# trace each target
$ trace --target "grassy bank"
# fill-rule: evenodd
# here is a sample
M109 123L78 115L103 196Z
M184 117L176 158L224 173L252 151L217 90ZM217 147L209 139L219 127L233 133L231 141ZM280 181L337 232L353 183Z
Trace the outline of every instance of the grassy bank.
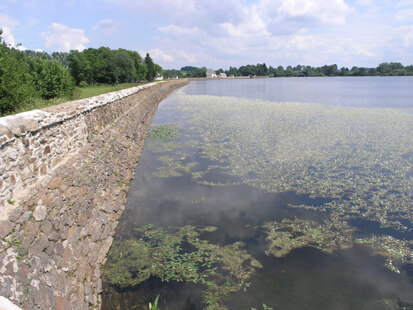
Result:
M76 87L73 93L73 96L69 98L67 97L54 98L49 100L35 99L30 100L24 104L21 108L17 109L14 113L9 114L15 114L23 112L46 107L56 105L69 101L77 100L91 97L99 95L132 87L144 84L145 83L121 83L123 84L107 85L100 85L84 87ZM0 115L1 117L6 115Z

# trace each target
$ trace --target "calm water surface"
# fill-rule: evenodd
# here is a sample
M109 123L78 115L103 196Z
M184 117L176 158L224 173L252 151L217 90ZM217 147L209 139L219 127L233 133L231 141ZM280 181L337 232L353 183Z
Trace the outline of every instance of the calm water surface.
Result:
M263 177L267 164L269 171L278 165L269 158L265 160L257 159L261 166L246 163L251 167L249 173L239 174L229 157L247 151L255 141L245 139L239 148L231 150L219 158L212 156L211 145L224 149L228 138L204 135L197 127L197 117L203 113L181 105L182 97L214 103L224 97L246 98L248 105L253 105L256 99L272 102L293 102L378 109L389 108L410 112L413 108L413 77L368 77L362 78L295 78L201 81L192 82L182 90L163 101L153 121L153 127L166 124L176 126L177 136L173 140L163 137L148 138L129 193L127 207L119 225L115 240L119 241L137 238L134 229L150 224L166 230L187 225L198 227L215 226L217 230L201 234L200 238L217 245L228 245L242 240L248 253L263 265L249 280L250 284L248 289L229 294L228 299L222 302L224 309L262 309L263 303L275 309L413 309L413 265L405 261L394 259L398 273L385 268L385 257L360 244L328 253L313 246L297 247L281 258L267 253L269 240L263 227L266 223L297 219L319 223L324 223L334 216L343 218L354 230L355 238L369 238L373 236L387 236L407 242L412 241L412 209L402 209L390 219L403 223L405 228L383 227L370 214L370 197L366 196L367 205L352 213L347 210L337 213L331 208L322 212L317 209L335 201L346 202L351 193L339 198L316 192L295 191L293 186L284 191L265 190L272 181ZM104 283L103 309L148 309L147 305L160 295L160 309L207 309L202 299L203 286L186 282L163 282L153 277L135 287L121 290ZM413 195L413 186L401 189L395 186L392 193L397 191L407 208ZM413 174L413 154L405 153L406 164ZM245 129L251 131L256 123L268 122L263 119L254 119ZM277 143L283 139L278 135L264 143ZM207 129L214 126L214 121L203 125ZM226 98L225 107L232 106L231 100ZM293 171L297 160L293 159L290 164ZM406 182L410 182L412 176L406 175ZM313 208L302 208L302 204Z
M248 79L221 82L221 80L215 80L206 82L192 82L185 90L186 94L197 95L231 96L274 101L313 103L332 105L363 107L402 108L412 108L413 104L413 76L409 77L336 77L328 78L324 77L260 79L252 81Z

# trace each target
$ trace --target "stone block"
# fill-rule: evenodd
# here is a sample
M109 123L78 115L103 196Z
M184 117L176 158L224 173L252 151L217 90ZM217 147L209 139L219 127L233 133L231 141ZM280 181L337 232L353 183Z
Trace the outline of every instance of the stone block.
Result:
M59 296L55 296L55 304L54 309L57 310L70 310L70 303L68 299L64 297Z
M2 239L12 232L13 227L14 225L15 224L10 221L6 220L0 220L0 239Z

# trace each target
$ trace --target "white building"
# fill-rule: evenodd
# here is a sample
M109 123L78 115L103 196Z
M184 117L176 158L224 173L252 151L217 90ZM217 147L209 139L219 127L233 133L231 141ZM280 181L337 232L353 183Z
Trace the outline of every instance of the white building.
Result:
M210 69L208 69L206 73L206 77L209 78L216 78L217 76L214 70Z
M219 77L222 78L227 78L227 77L226 73L223 72L219 74Z

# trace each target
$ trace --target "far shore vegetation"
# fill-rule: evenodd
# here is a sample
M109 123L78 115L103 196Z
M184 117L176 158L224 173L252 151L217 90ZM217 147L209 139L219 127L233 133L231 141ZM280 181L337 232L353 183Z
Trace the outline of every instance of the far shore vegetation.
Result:
M71 100L80 99L130 87L153 80L162 74L162 69L159 65L155 64L148 53L143 59L138 52L124 49L113 50L107 47L93 48L86 49L81 52L73 50L68 53L60 52L49 53L26 50L22 51L7 44L2 38L2 32L0 28L0 116L7 115L57 104Z
M336 76L413 76L413 65L405 66L398 62L380 63L376 68L370 68L353 66L352 68L343 67L339 68L336 64L326 65L319 67L314 67L306 65L298 65L294 67L290 66L285 67L281 66L276 67L268 66L264 63L255 65L251 64L245 65L238 68L234 67L230 67L226 70L220 69L213 71L216 74L224 73L228 76L240 77L243 76L257 76L280 77L313 77ZM206 67L198 68L199 67L186 66L177 71L177 69L163 70L163 78L172 78L176 77L183 78L193 78L206 77L208 71Z

